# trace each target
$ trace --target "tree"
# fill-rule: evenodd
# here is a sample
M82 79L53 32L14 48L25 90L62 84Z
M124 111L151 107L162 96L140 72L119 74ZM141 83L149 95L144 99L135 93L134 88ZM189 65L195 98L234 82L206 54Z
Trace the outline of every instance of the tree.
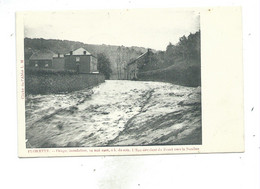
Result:
M110 65L110 61L106 56L105 54L101 53L97 55L98 67L99 72L104 74L105 78L105 79L109 79L110 77L110 75L112 72Z
M121 79L121 71L122 57L122 50L123 50L120 45L117 49L117 56L116 60L117 70L117 78L120 79Z
M179 40L178 44L177 44L180 51L180 53L182 57L182 59L186 59L184 58L188 59L189 58L188 47L189 49L188 44L188 40L185 35L181 37L180 36Z
M175 53L176 49L175 45L174 45L171 43L170 42L166 48L166 50L164 59L166 64L169 65L170 65L174 64L174 61L175 57L174 57L176 53L176 51Z

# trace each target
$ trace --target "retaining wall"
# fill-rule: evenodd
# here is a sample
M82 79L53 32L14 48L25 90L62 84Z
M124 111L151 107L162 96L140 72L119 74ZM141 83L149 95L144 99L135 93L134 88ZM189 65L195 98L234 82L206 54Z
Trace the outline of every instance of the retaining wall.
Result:
M81 74L61 72L54 73L42 72L25 72L25 93L28 94L38 94L65 93L84 89L90 87L95 86L105 81L105 78L103 74Z

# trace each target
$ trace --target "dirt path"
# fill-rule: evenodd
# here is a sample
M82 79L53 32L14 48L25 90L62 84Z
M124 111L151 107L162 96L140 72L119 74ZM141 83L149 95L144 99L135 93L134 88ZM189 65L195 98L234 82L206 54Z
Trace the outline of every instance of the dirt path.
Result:
M168 83L154 82L124 81L106 81L106 82L92 89L87 89L67 94L53 95L46 95L28 96L26 99L26 137L28 140L27 147L76 147L99 146L130 145L145 145L168 144L197 144L201 143L201 121L200 92L200 88L191 88L174 85Z

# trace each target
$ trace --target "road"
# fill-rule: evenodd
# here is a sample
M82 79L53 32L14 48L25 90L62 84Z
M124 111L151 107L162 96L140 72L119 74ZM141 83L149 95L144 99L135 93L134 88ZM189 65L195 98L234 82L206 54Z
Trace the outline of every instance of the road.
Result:
M139 145L182 144L201 144L201 95L200 88L186 87L160 82L154 82L115 80L107 80L107 81L91 89L86 89L66 94L36 95L30 95L26 97L26 131L27 147L81 147L114 146Z

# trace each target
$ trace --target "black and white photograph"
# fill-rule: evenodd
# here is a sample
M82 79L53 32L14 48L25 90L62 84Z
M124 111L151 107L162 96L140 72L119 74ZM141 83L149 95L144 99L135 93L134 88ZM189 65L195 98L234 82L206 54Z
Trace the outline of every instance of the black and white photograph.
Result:
M42 12L38 13L30 12L24 14L24 53L25 75L25 94L26 148L94 147L120 146L177 145L202 145L201 97L200 18L199 12L188 10L179 11L168 9L163 10L159 9L135 9L133 10L108 10L64 12Z
M188 10L136 9L132 10L112 10L61 12L43 12L37 13L29 12L24 14L24 46L25 80L26 148L89 147L167 145L202 145L202 137L201 104L200 21L199 12Z

